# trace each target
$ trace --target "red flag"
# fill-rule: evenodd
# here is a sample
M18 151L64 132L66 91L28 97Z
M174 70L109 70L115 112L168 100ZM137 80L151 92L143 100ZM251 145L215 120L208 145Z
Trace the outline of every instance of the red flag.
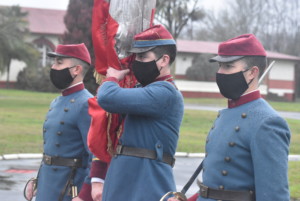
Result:
M88 146L91 152L98 158L102 161L106 162L110 162L112 156L117 144L117 141L121 134L122 130L122 125L119 119L119 115L109 113L105 111L99 106L95 97L88 100L89 106L89 113L92 118L91 125L89 130L87 142L88 142Z
M95 55L95 68L96 72L104 76L109 66L120 70L123 68L128 68L129 64L132 60L132 56L119 60L119 59L115 50L115 37L119 24L109 15L109 3L104 0L95 0L94 3L92 21L92 36ZM87 140L89 148L93 154L101 160L106 162L110 162L112 156L119 138L122 132L122 121L119 121L119 114L112 114L105 111L99 106L96 97L89 99L89 113L92 120L89 131ZM135 85L135 78L130 73L119 85L126 87L131 87Z
M126 56L122 59L118 58L118 55L116 51L116 35L119 28L120 30L119 24L116 20L112 18L109 11L110 5L106 0L94 0L94 3L92 19L92 37L95 56L95 76L98 83L101 80L97 78L100 75L104 77L109 66L119 70L129 68L134 58L132 55ZM103 110L98 104L96 98L92 98L88 100L89 106L89 113L91 116L92 120L88 135L88 145L92 153L100 159L106 162L110 162L113 153L118 140L121 135L124 122L119 120L120 118L119 114L110 114ZM132 71L118 84L122 87L127 88L132 88L137 83ZM149 18L149 25L151 25L154 17L154 9L151 7L148 18ZM131 0L122 3L127 6L127 3L132 3L137 10L141 8ZM155 0L151 2L147 2L146 8L150 8L149 4L155 7ZM118 7L120 2L115 1L113 5ZM129 10L124 11L122 10L117 12L132 12ZM136 25L138 24L135 21L130 23ZM130 42L130 38L124 39L128 42ZM141 17L141 24L145 19ZM130 28L131 33L134 33L131 26ZM134 30L139 32L142 30ZM143 2L136 1L140 3L145 3ZM143 9L142 13L146 11Z
M118 29L118 23L113 19L111 17L109 13L109 3L104 0L94 0L94 3L92 19L92 36L93 44L95 55L95 69L99 74L105 75L108 67L109 66L113 67L117 69L121 69L120 63L118 57L114 48L115 41L114 37Z

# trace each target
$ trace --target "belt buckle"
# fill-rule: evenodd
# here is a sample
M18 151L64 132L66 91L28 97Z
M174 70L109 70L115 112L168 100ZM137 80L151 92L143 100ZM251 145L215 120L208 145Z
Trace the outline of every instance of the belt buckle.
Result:
M116 155L118 155L122 153L123 146L122 145L118 145L116 149Z
M200 184L200 193L201 197L208 198L208 187L204 185Z
M52 160L50 156L45 156L47 155L44 156L45 158L44 162L48 165L51 165L52 164Z

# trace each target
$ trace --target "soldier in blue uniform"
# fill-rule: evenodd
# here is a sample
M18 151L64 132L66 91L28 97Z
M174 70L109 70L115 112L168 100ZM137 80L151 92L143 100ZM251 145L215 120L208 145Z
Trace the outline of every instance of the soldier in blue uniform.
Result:
M36 201L78 201L82 200L87 201L92 201L91 194L90 180L88 176L91 156L87 146L87 135L90 123L90 117L88 113L88 99L93 96L84 88L83 78L91 63L90 55L85 45L83 44L58 45L55 52L49 52L47 56L55 58L50 73L50 78L55 87L61 90L62 95L53 100L48 111L43 128L44 150L43 159L38 173Z
M112 68L109 68L105 79L98 91L98 101L100 106L108 112L115 113L126 114L125 120L124 131L120 139L115 156L110 163L104 184L103 196L102 201L119 201L128 200L132 201L151 200L159 200L162 195L167 191L171 191L176 189L173 176L172 168L174 164L174 156L179 135L179 129L183 115L183 97L174 84L170 71L170 66L174 60L176 55L176 44L171 34L162 25L156 25L135 36L134 39L134 44L131 52L136 53L136 59L131 66L134 74L143 87L137 88L120 88L118 84L130 70L125 70L119 71Z
M208 135L206 143L206 154L203 165L203 182L199 184L200 189L198 196L193 196L199 201L211 201L215 200L238 201L289 201L288 174L288 160L290 137L290 131L287 124L269 104L262 98L258 89L258 79L262 74L266 66L266 53L263 47L253 34L245 34L224 42L219 45L218 55L209 61L219 63L219 69L216 75L216 81L222 95L228 99L228 108L220 111Z

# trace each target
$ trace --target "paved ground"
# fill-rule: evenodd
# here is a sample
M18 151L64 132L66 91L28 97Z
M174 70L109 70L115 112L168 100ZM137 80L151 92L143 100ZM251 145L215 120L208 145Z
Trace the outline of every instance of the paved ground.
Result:
M0 160L0 201L24 201L23 194L23 188L27 180L31 178L36 176L39 165L41 159L38 158L34 159L14 159ZM176 162L174 169L175 180L177 185L177 190L180 191L186 183L200 163L204 154L195 154L177 153ZM198 189L195 181L187 193L188 197L194 194ZM300 155L290 155L288 160L300 161ZM13 158L17 156L6 156Z
M0 201L25 201L22 194L23 188L27 180L36 175L38 167L39 167L40 159L20 159L18 160L0 160ZM177 157L176 164L174 168L175 179L177 184L178 191L180 191L196 168L202 159L198 157ZM188 195L190 195L197 191L197 187L195 183L188 192Z

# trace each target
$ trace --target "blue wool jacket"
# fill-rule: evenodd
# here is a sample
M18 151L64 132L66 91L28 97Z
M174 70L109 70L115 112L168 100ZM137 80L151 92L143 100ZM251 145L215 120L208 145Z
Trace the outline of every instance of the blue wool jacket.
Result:
M66 96L59 96L51 103L49 111L46 116L46 117L43 129L44 147L44 154L52 156L57 156L67 158L81 158L83 161L83 167L77 169L74 181L74 186L75 184L80 192L84 181L89 184L88 173L89 175L89 162L92 158L87 146L87 135L90 123L90 117L88 114L88 104L87 100L93 96L85 89L81 90ZM64 166L52 166L42 163L38 177L38 184L36 201L51 201L58 200L59 196L65 185L71 172L71 168ZM63 201L69 201L72 199L67 191Z
M143 88L136 88L130 89L120 88L117 83L108 81L103 83L98 92L98 101L101 107L107 111L113 113L119 113L127 115L125 120L124 131L120 140L121 145L149 149L156 151L158 158L154 160L136 157L120 155L112 159L106 178L104 186L103 201L119 201L128 200L132 201L151 200L158 200L167 192L176 190L171 166L161 161L163 152L174 155L177 145L179 130L183 115L183 99L181 93L170 82L164 81L157 81L148 85Z
M228 190L249 191L255 191L256 201L289 201L288 176L287 177L288 167L288 159L290 136L290 132L287 124L269 105L265 100L261 98L233 108L221 110L207 138L206 151L207 155L204 160L203 184L211 188ZM206 199L199 196L197 201L211 201L214 199Z

